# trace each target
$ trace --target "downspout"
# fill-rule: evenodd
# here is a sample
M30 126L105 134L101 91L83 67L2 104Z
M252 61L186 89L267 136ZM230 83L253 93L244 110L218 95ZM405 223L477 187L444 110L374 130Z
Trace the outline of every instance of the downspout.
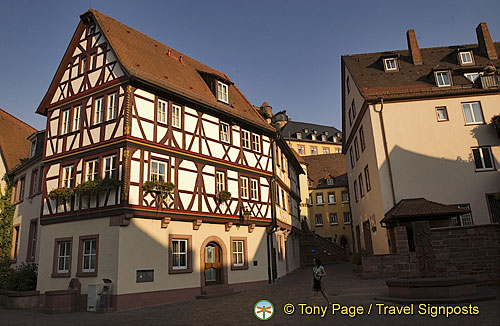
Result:
M276 257L272 255L273 251L273 242L272 237L275 232L277 228L276 214L275 203L276 203L275 192L274 185L275 187L275 178L276 174L275 167L275 148L277 141L278 134L274 140L271 150L272 168L273 175L271 178L270 188L271 194L271 202L272 222L271 229L267 233L267 244L268 272L268 279L269 283L273 283L275 281L274 274L272 269L273 261Z
M383 142L384 147L384 151L387 163L391 188L392 199L393 201L393 206L395 206L396 202L394 186L392 169L389 155L387 143L384 123L383 118L383 106L384 102L382 97L379 98L381 106L380 111L377 111L376 106L376 102L374 105L374 111L378 113L380 122Z

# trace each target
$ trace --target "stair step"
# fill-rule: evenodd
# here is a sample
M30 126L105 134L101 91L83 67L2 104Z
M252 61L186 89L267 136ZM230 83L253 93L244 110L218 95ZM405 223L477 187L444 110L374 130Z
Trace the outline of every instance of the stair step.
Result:
M238 293L241 293L239 292L235 292L234 289L226 285L220 285L218 286L209 286L205 288L205 289L201 291L201 295L199 295L195 298L200 299L208 299L226 296Z

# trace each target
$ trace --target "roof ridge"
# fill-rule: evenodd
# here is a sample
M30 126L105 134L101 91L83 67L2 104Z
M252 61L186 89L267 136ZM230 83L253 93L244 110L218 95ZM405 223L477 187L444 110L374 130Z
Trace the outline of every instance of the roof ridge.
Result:
M317 126L333 128L338 130L339 131L341 130L336 127L327 125L322 125L315 123L304 122L300 121L292 120L290 121L288 121L287 124L290 123L299 123L312 125Z
M4 112L6 114L11 117L20 122L28 127L32 128L34 131L35 132L39 131L38 130L30 125L23 121L6 111L1 108L0 107L0 111Z

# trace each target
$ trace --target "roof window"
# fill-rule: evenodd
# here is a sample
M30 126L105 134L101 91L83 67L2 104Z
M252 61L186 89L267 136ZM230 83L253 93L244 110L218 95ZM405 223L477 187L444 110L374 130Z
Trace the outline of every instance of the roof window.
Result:
M436 71L435 73L435 77L436 83L438 87L444 87L451 86L451 80L450 71L446 70L447 71Z
M474 64L473 56L472 51L460 51L459 54L459 61L461 65L469 65Z
M384 61L384 69L386 72L389 71L396 71L398 70L397 59L395 58L385 58Z

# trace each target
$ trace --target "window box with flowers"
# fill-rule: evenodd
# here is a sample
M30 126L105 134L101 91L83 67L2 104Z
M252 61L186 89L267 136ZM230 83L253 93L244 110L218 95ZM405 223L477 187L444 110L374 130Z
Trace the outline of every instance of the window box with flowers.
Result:
M175 187L174 183L162 181L146 181L142 186L143 191L147 194L151 194L154 197L156 206L162 208L165 201L168 199Z
M219 204L226 203L232 196L230 192L223 190L218 193L217 193L216 197L217 201Z

